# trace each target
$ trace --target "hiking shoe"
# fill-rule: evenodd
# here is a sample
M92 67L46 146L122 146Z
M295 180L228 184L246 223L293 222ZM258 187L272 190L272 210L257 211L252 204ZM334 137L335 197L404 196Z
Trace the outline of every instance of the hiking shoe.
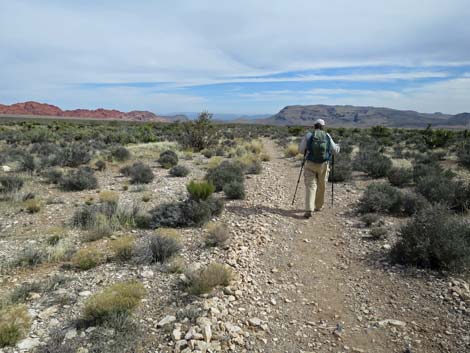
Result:
M304 214L304 218L307 219L311 218L312 216L312 211L306 211Z

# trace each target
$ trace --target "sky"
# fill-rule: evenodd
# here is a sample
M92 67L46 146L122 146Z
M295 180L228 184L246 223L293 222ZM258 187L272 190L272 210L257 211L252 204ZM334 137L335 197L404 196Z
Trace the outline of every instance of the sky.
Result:
M116 0L0 0L0 103L7 104L31 100L58 105L64 109L105 107L123 110L149 110L158 114L204 111L239 114L274 114L287 105L308 104L341 104L377 106L426 112L458 113L470 110L470 5L468 0L322 0L240 0L236 1L208 0L136 0L132 1Z

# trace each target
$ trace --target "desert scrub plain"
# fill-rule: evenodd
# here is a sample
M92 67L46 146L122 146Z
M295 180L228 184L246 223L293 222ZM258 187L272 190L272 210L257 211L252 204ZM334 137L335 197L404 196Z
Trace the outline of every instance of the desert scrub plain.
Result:
M336 158L334 203L308 221L301 219L303 198L302 184L295 207L289 207L300 162L295 146L306 129L296 128L232 125L213 125L208 115L203 113L197 122L181 124L138 124L107 122L38 120L5 120L0 127L1 149L0 253L1 273L0 352L314 352L466 352L470 347L470 295L468 273L470 254L470 227L468 221L470 147L466 131L388 129L381 127L366 129L336 129L330 132L341 143L342 153Z

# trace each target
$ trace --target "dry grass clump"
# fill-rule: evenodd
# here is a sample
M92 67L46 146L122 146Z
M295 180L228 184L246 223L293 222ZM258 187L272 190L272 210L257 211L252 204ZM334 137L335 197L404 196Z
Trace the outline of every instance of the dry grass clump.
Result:
M129 260L132 256L135 245L135 238L132 236L124 236L112 241L111 243L111 247L117 259L124 261Z
M39 212L41 208L41 204L40 200L39 200L35 198L24 201L24 205L25 207L27 212L32 214L35 213Z
M128 281L115 284L94 295L87 300L83 309L82 318L90 325L102 324L120 317L128 317L138 305L143 297L145 296L146 292L142 284L134 281Z
M99 194L99 198L100 202L104 203L108 203L117 204L119 201L119 194L116 192L107 190L105 191L101 191Z
M84 239L84 240L89 242L98 240L109 236L113 234L113 229L109 219L103 213L98 213L95 217L92 225L89 229Z
M218 223L214 222L209 224L206 229L207 229L207 233L205 238L205 242L206 246L210 247L214 247L218 246L220 247L224 246L228 243L229 237L229 230L226 225L222 223Z
M142 201L145 202L149 202L151 199L152 198L150 193L147 193L142 196Z
M299 153L297 144L293 143L292 143L288 145L285 150L284 153L286 157L294 157L298 155Z
M101 263L104 259L102 252L98 248L90 246L91 247L83 248L77 251L72 258L72 262L74 266L81 270L88 270L95 267Z
M13 346L20 340L26 336L29 330L31 324L31 320L28 314L27 309L25 305L11 305L4 308L0 309L0 348L8 346Z
M173 256L166 262L165 266L165 270L170 273L176 273L180 274L183 273L186 267L185 263L182 257L178 256Z
M199 270L187 273L187 277L189 281L188 291L193 294L198 295L210 292L214 288L220 285L224 286L228 286L233 276L231 269L226 266L222 264L216 263L210 263L206 268Z

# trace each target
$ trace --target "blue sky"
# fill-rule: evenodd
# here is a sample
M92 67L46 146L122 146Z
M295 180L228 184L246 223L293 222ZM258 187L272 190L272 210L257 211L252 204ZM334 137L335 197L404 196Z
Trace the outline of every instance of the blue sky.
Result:
M287 105L302 104L344 104L381 106L422 111L456 113L470 110L470 7L467 0L378 1L374 0L301 0L279 1L242 0L234 2L197 0L161 1L128 1L0 0L0 103L9 104L20 101L33 100L55 104L63 108L114 108L124 110L149 110L162 114L172 112L208 110L212 112L244 114L275 113Z

